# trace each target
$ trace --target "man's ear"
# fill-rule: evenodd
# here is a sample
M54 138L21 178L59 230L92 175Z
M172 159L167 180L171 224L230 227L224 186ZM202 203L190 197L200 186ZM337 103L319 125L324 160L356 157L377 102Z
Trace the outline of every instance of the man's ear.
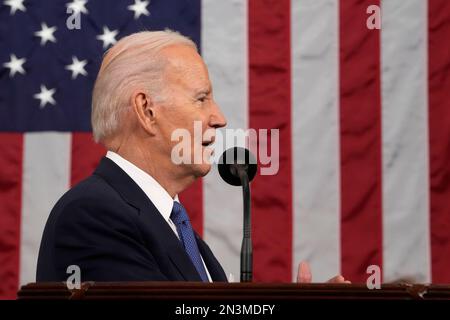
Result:
M150 96L145 93L141 91L136 91L132 96L132 106L137 117L139 125L150 135L156 135L156 113L155 106Z

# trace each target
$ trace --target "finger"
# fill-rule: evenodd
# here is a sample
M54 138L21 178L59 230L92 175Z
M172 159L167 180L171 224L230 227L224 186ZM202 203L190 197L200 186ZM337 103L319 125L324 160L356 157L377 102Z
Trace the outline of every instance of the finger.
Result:
M297 282L300 283L311 283L312 281L312 276L310 268L308 263L304 261L302 261L299 265L298 271Z
M346 283L346 282L345 278L341 275L338 275L334 277L327 281L329 283Z

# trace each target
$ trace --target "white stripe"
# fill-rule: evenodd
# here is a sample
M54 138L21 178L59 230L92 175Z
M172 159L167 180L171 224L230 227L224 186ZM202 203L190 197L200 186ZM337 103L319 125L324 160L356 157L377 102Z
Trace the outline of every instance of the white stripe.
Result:
M294 183L293 187L294 211L293 241L294 245L293 276L295 280L299 261L305 260L310 263L314 281L320 282L328 279L340 272L340 219L339 144L338 75L338 0L292 0L292 28L291 32L292 60L292 84L293 104L292 108L293 134L293 161Z
M55 133L26 133L24 137L24 153L23 176L22 205L21 234L20 269L20 283L24 284L35 281L37 260L42 233L48 216L53 206L59 198L68 188L70 184L70 169L71 137L71 133Z
M239 0L227 1L203 0L202 5L202 54L208 66L216 101L220 106L228 121L227 129L247 129L248 124L248 93L247 24L247 2ZM213 166L212 171L204 178L204 234L206 239L227 273L232 273L235 279L239 280L240 264L240 251L242 235L242 192L240 188L227 185L220 177L217 171L217 167ZM216 150L218 156L222 150Z
M406 279L416 282L426 282L430 280L429 217L428 212L429 204L428 157L427 80L427 1L419 0L400 1L394 0L383 0L382 5L382 128L383 172L383 265L384 282L388 282Z

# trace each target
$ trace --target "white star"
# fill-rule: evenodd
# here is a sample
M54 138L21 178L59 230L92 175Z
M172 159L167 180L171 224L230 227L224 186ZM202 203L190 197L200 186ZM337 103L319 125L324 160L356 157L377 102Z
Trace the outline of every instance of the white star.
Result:
M129 5L127 8L131 11L134 11L134 19L138 19L142 14L147 16L150 14L148 10L147 9L148 4L149 6L149 1L147 1L135 0L135 2L133 5Z
M76 77L80 74L84 76L87 76L87 73L85 69L84 68L86 65L88 61L86 60L79 61L77 57L73 56L72 59L72 64L66 66L65 69L68 70L72 71L72 79L76 79Z
M25 74L25 69L24 71L23 65L26 61L26 59L24 58L19 59L14 55L16 54L11 54L10 57L10 62L7 62L2 65L10 69L10 77L12 77L18 72L21 74Z
M72 13L77 14L81 13L88 14L88 11L85 6L87 2L87 0L74 0L70 3L67 3L66 6L72 10Z
M34 95L33 97L40 100L40 108L44 108L47 103L49 103L55 106L56 102L53 97L54 92L55 94L56 89L47 89L45 85L41 85L41 92Z
M17 10L19 10L25 12L26 10L26 8L23 3L25 1L23 0L5 0L4 3L6 6L10 6L11 7L10 11L10 15L14 15Z
M56 38L55 38L53 33L57 30L57 27L53 27L49 28L46 24L47 23L42 23L41 26L41 30L34 33L37 36L41 38L41 44L42 46L46 44L47 40L48 41L56 43Z
M96 38L99 40L103 42L103 49L107 48L110 45L112 45L116 43L117 41L115 38L119 32L117 31L119 30L114 30L110 31L108 27L104 26L103 29L103 34L97 36Z

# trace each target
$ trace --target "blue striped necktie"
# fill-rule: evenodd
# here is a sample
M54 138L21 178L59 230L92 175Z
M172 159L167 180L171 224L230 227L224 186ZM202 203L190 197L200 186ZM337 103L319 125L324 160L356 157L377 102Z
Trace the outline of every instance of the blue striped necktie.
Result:
M201 258L197 244L191 224L187 213L184 207L178 202L174 200L173 208L171 213L170 218L175 224L181 241L186 252L190 258L201 278L203 282L209 282L203 262Z

